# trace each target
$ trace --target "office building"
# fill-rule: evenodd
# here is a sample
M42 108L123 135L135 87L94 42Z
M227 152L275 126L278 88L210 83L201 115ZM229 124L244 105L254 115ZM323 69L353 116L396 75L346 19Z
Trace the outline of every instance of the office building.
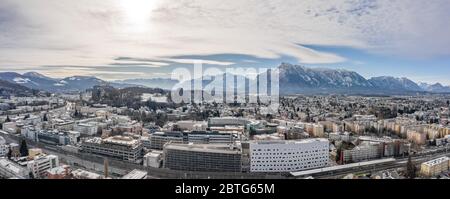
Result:
M328 165L329 157L329 141L326 139L307 139L303 140L292 140L284 141L286 140L255 141L251 141L248 146L249 148L250 168L250 172L291 172L324 167Z
M421 164L421 169L420 171L422 175L429 177L436 176L445 171L447 171L450 169L449 165L450 161L450 158L446 157L440 157L442 158L435 159Z
M39 178L43 177L46 171L46 170L60 166L59 165L59 161L58 156L52 155L40 155L42 156L37 156L32 160L27 162L27 167L32 173L35 178Z
M241 152L238 146L222 144L194 144L168 144L164 146L164 159L163 163L165 168L175 170L196 171L219 172L241 172Z
M162 160L162 156L163 152L161 151L153 151L144 155L143 160L143 166L147 167L160 168L161 166Z
M97 134L98 128L98 127L90 123L79 123L81 124L76 124L74 127L74 131L80 132L80 133L84 135L93 136Z
M87 139L82 142L81 146L82 152L106 156L115 158L126 161L132 162L136 162L140 160L142 156L142 151L143 147L140 141L130 137L120 136L116 136L103 139L96 137Z

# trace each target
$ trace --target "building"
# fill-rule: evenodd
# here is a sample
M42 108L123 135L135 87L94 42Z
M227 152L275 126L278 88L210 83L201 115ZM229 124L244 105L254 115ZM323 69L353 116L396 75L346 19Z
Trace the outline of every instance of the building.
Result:
M79 123L81 124L76 124L74 127L74 131L80 132L80 133L84 135L93 136L97 134L98 128L98 127L92 124L88 123Z
M212 127L213 126L226 126L230 125L239 126L245 126L245 125L250 122L248 120L244 118L230 117L218 117L214 118L210 118L208 122L208 126Z
M67 134L59 132L43 131L37 133L37 137L36 141L52 145L66 145L70 144L70 138Z
M6 144L6 140L1 136L0 137L0 157L5 157L7 155L9 148L10 147Z
M75 179L103 179L104 177L102 175L95 173L80 169L78 169L76 170L71 172L72 177Z
M146 179L147 177L148 172L135 169L136 170L134 170L127 174L122 177L122 179Z
M326 139L307 139L303 140L273 141L251 141L249 145L250 172L287 172L304 170L324 167L328 165L329 157L329 141Z
M410 129L411 130L407 130L407 140L408 140L416 144L423 145L426 143L426 133L423 133L419 131Z
M137 162L141 159L142 155L142 151L143 147L140 141L130 137L122 136L116 136L103 139L96 137L87 139L82 142L81 146L82 152L100 155L102 155L119 159L126 161L133 162Z
M16 134L18 130L16 122L5 122L7 123L3 123L2 126L2 130L8 133L15 134Z
M30 148L32 149L28 149L28 156L30 159L34 159L37 156L44 154L42 150L43 149L37 148Z
M149 141L143 141L144 146L149 149L153 149L162 150L164 145L169 142L173 143L177 143L181 144L184 143L183 133L181 132L173 131L175 132L156 132L152 134L150 134L147 140Z
M421 168L420 173L425 176L429 177L436 176L445 171L448 171L450 168L449 166L450 162L450 158L446 157L440 157L442 158L435 159L421 164Z
M17 164L5 158L0 158L0 178L11 178L28 179L29 177L29 171L28 169Z
M34 178L41 178L45 177L45 172L49 169L55 168L59 166L59 161L58 156L52 155L41 155L34 157L34 159L26 162L25 161L26 166L31 173Z
M241 172L241 150L236 145L216 144L194 144L168 144L164 146L164 168L175 170L195 171L216 172Z
M69 138L70 144L75 145L76 143L77 145L80 140L81 133L77 131L68 131L67 134Z
M143 160L143 166L147 167L160 168L161 166L162 160L162 156L163 152L161 151L153 151L144 155Z
M65 179L69 178L71 170L70 166L66 165L61 165L63 166L60 166L47 170L44 175L47 179Z
M175 123L173 127L174 127L175 130L179 130L184 131L184 130L189 131L205 131L208 125L208 123L204 121L189 121L183 120L185 121L179 121Z
M229 133L207 132L205 131L194 131L196 132L185 133L183 137L187 137L187 142L189 143L202 144L231 144L233 143L235 139L234 140L233 134Z
M381 158L383 155L383 149L384 145L381 143L365 143L357 146L350 150L343 150L341 153L341 162L345 164L348 163L355 162L359 162L368 160Z
M168 132L156 132L148 136L141 139L143 144L145 148L151 149L162 150L164 145L169 142L171 143L186 144L190 143L201 144L232 144L235 140L234 134L228 133L223 133L207 131L196 131L188 132L170 131Z

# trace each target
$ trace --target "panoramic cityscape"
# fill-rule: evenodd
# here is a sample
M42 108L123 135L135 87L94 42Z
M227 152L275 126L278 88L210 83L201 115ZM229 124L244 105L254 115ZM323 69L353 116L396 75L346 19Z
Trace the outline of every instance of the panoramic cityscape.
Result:
M450 179L450 53L449 4L445 1L390 1L380 0L316 1L274 0L262 2L250 1L180 0L108 0L102 1L0 0L0 179L292 179ZM260 192L270 192L277 189L266 185Z

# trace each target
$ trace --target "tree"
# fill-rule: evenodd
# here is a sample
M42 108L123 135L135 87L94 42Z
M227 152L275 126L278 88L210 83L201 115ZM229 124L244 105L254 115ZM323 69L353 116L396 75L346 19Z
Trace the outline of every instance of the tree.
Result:
M30 155L28 153L28 148L25 140L23 139L20 146L20 153L22 157Z
M8 115L5 121L6 122L11 122L10 118L9 117Z
M43 119L43 121L48 121L48 119L47 114L44 114Z
M414 179L416 176L416 167L415 165L412 161L411 156L408 157L407 166L407 172L406 174L407 178L412 179Z
M9 147L7 155L7 158L10 160L12 156L12 150L10 145Z

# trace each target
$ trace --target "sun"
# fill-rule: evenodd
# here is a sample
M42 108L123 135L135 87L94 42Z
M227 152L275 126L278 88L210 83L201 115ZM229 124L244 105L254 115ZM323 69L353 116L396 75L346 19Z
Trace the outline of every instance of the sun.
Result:
M150 25L149 23L152 12L157 6L159 0L120 0L120 6L123 12L126 28L127 29L134 32L140 32L148 30Z

